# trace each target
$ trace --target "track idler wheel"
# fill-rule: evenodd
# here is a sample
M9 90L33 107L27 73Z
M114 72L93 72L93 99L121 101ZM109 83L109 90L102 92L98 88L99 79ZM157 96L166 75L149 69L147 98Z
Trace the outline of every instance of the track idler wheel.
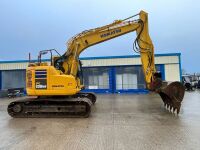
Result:
M22 111L22 106L20 104L16 104L15 106L14 104L13 111L13 112L18 113Z
M21 114L19 113L23 112L23 105L22 105L18 103L13 102L9 104L7 110L9 115L13 117L16 117L14 116Z
M169 84L169 85L164 88L163 88L160 90L158 92L162 99L166 108L170 111L174 113L175 113L179 114L181 106L181 103L183 99L185 91L185 88L180 82L176 81L178 82L173 82Z

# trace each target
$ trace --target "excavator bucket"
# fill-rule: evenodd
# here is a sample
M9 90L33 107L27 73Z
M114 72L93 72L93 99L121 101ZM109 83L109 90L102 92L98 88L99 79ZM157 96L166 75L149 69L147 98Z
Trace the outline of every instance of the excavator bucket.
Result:
M185 87L179 82L173 82L169 84L169 85L164 88L163 88L158 92L162 99L166 108L170 111L174 113L175 113L179 114L182 100L183 100L184 95L185 91Z

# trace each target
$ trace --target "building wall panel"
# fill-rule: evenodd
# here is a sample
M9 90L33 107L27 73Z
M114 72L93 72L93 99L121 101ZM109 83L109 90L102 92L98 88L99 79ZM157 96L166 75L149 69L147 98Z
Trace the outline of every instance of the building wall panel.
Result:
M84 67L95 66L113 66L130 65L141 65L141 60L138 56L138 58L125 58L103 59L86 60L82 60L82 62ZM155 57L155 63L158 64L170 64L179 63L179 59L178 56L164 56L160 57Z
M165 67L165 77L166 81L180 81L180 77L179 64L166 64Z
M0 70L13 70L22 69L26 69L26 68L28 65L28 63L1 63L0 66Z
M84 67L97 66L115 66L132 65L141 65L141 62L140 57L135 57L133 58L112 58L106 59L108 58L96 59L91 59L85 60L87 59L82 60L83 65ZM19 62L17 63L0 63L0 70L9 70L24 69L28 66L28 62ZM155 63L158 64L172 64L179 63L179 59L178 56L159 56L155 57Z

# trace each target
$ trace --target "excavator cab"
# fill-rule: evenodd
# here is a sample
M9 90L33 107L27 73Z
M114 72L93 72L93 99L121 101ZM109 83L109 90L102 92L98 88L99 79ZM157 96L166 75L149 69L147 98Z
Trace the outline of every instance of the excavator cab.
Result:
M61 56L57 50L55 49L49 49L47 50L43 50L39 51L38 60L38 64L42 63L42 56L47 54L50 53L50 61L52 66L53 64L55 59L60 57ZM54 52L58 55L57 56L53 56L53 52Z

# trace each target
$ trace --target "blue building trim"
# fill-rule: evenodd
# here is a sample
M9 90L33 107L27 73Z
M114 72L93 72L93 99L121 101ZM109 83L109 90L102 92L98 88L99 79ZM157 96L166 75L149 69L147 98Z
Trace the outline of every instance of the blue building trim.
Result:
M126 55L122 56L109 56L93 57L81 57L80 60L87 60L102 59L108 59L123 58L137 58L141 56L139 55ZM179 56L180 58L181 53L167 53L165 54L155 54L155 57L170 56ZM11 61L0 61L0 63L20 63L29 62L29 60L15 60ZM50 59L44 59L41 61L50 61ZM31 62L37 62L37 60L31 60Z
M94 57L89 57L79 58L82 60L87 60L102 59L108 59L123 58L137 58L141 56L139 55L125 55L123 56L108 56ZM168 53L164 54L155 54L155 57L170 56L180 56L181 53Z
M109 89L83 89L85 90L81 90L81 92L87 92L100 93L106 93L111 94L113 92Z
M163 63L163 80L165 80L166 79L165 74L165 65Z
M111 66L110 71L109 77L111 82L109 83L111 90L112 88L112 93L114 93L116 88L116 67L112 67Z
M164 64L160 64L160 68L161 66L160 70L162 74L162 80L165 80L165 65Z
M182 82L182 70L181 57L181 53L179 56L179 66L180 78L180 82Z
M0 69L0 91L2 88L2 71Z
M145 89L123 89L119 90L116 90L115 93L121 93L119 94L124 93L131 93L144 94L148 94L149 92L149 90Z

